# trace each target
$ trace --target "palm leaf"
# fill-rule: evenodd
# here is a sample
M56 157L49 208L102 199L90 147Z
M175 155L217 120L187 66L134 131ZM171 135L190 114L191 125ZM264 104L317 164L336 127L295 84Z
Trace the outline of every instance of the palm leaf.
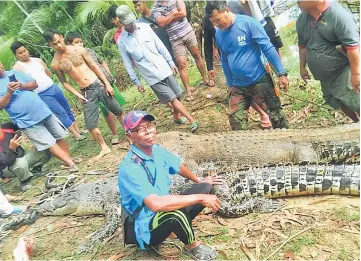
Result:
M92 20L99 19L99 20L108 19L107 14L107 12L110 6L114 4L119 6L120 5L128 5L135 15L136 13L133 3L129 0L123 1L105 1L91 0L87 2L82 2L78 3L75 9L75 13L76 19L79 23L85 24L91 22Z
M75 14L76 20L80 23L85 24L89 22L97 17L101 17L106 15L107 11L110 6L109 2L105 1L98 1L90 0L92 1L85 2L81 2L77 4L74 12Z
M42 33L36 25L37 25L42 29L48 24L50 19L49 15L49 11L48 8L43 8L35 10L29 14L24 21L20 29L19 34L22 38L31 39L37 39L41 38L41 33Z
M15 38L13 37L4 36L0 36L0 60L3 64L5 68L5 69L10 70L12 66L15 62L15 58L11 50L10 49L11 44L15 41Z

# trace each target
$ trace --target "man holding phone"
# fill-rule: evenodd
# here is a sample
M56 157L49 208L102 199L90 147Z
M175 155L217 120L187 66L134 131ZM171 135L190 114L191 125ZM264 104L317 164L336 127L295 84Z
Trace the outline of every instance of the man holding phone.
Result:
M6 72L3 65L0 61L0 110L5 109L9 116L12 122L16 124L21 131L26 134L35 147L37 151L43 151L49 149L50 153L67 164L69 167L69 172L73 173L79 171L76 165L69 155L68 145L64 138L67 136L67 130L55 116L48 107L33 90L37 87L36 81L19 71L14 70ZM10 81L8 76L14 73L16 81Z
M24 151L21 145L23 138L20 131L16 125L10 122L8 122L0 125L0 176L2 179L18 177L20 182L20 187L22 191L27 191L30 187L30 181L33 177L40 176L42 167L42 165L50 160L51 156L48 150L40 151L32 150L26 153Z

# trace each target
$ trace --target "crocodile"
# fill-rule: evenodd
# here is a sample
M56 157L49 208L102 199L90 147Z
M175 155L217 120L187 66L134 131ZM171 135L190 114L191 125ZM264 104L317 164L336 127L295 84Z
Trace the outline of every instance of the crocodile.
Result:
M216 193L221 201L220 215L227 217L238 217L253 212L263 212L272 211L281 206L282 202L271 200L275 198L279 198L291 196L327 194L360 195L360 164L337 164L333 165L323 164L304 164L299 165L275 165L260 167L253 167L235 170L229 169L222 170L208 164L204 165L199 169L202 175L216 172L223 177L224 184L216 187ZM110 177L109 179L78 185L68 189L56 197L42 203L22 215L15 217L1 226L1 231L12 229L24 224L33 223L39 216L56 215L74 215L79 216L97 214L105 214L106 220L103 226L93 233L88 242L81 247L81 252L90 250L97 242L101 242L108 237L112 235L121 224L120 197L116 177ZM193 184L179 175L172 175L171 193L176 194Z
M164 133L158 135L158 142L175 154L181 156L184 161L188 166L196 168L200 164L207 162L216 162L225 166L236 163L238 165L241 163L246 166L262 166L268 164L311 162L321 162L326 163L334 161L342 160L354 155L359 155L360 149L360 125L356 123L352 124L344 125L329 128L309 129L286 129L238 131L221 133L215 133L203 135L194 135L176 131Z

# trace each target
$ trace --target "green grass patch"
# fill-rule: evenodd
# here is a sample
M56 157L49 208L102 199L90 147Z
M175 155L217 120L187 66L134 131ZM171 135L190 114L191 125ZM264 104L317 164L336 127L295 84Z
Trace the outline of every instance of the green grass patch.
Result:
M300 253L303 247L310 246L314 245L317 241L313 234L309 233L308 233L296 238L289 242L285 248L286 251L291 251L295 253Z
M355 221L359 221L360 219L360 208L358 207L354 210L344 207L336 209L334 213L337 218L347 222Z
M350 251L346 249L343 246L339 251L337 257L338 260L354 260L354 257L352 251Z

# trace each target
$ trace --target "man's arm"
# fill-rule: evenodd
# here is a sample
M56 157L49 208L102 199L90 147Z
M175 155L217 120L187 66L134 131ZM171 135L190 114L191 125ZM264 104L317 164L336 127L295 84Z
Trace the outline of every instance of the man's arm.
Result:
M20 147L23 137L21 136L15 135L10 141L9 146L9 150L8 152L4 151L0 153L0 165L3 166L12 166L19 155L16 151L18 147Z
M227 86L229 87L233 87L233 74L230 68L228 61L227 56L222 49L223 48L219 48L220 52L221 61L222 67L226 80ZM219 47L219 44L218 45Z
M269 62L272 64L276 71L278 75L286 72L281 61L281 59L277 52L275 48L272 44L264 29L258 21L252 18L249 18L248 23L248 28L254 42L259 46L261 50L264 54Z
M180 20L187 16L187 12L185 4L183 0L178 0L176 1L177 5L177 12L174 13L173 20L174 21Z
M19 82L20 86L20 89L26 90L30 90L31 91L37 88L38 86L35 80L29 80L28 82L24 83ZM22 66L16 63L15 63L13 67L13 69L21 72L25 74L26 74L25 68Z
M157 24L161 27L164 27L170 24L173 20L175 13L176 13L174 9L172 12L171 12L166 16L162 16L160 12L156 11L153 10L153 15Z
M31 91L37 88L38 86L36 81L34 80L24 83L20 83L19 81L20 86L18 87L23 90L27 90Z
M87 99L77 90L69 83L67 81L63 72L64 71L61 71L57 65L53 63L51 66L57 76L57 77L65 89L77 97L84 101L87 101Z
M359 47L355 48L347 49L346 47L347 52L347 56L350 64L351 70L351 83L355 91L359 92L360 90L360 62Z
M299 54L300 74L301 78L303 79L306 84L308 79L309 81L311 78L306 67L306 53L307 51L306 46L306 42L303 36L303 32L302 34L303 29L301 25L302 25L302 18L300 15L296 23L296 29L298 38Z
M10 149L8 152L3 151L1 152L0 153L0 166L12 166L16 160L18 153L17 152Z
M144 199L144 203L151 211L156 212L164 212L176 210L193 205L197 204L201 204L212 209L213 212L217 212L220 206L220 202L216 195L204 194L180 195L173 195L159 196L155 194L151 194Z
M128 55L128 54L122 44L119 44L118 47L123 63L133 83L137 86L141 86L141 83L134 69L131 58Z
M349 61L351 69L351 83L355 91L359 92L360 86L360 68L359 64L360 60L359 55L359 37L358 29L359 29L355 20L351 13L345 10L346 9L341 9L339 13L335 13L335 17L333 18L334 22L334 26L333 31L337 37L338 41L344 46L347 52L348 61Z
M207 71L209 71L213 70L213 41L215 34L215 30L208 17L205 17L203 21L204 29L204 50L206 63Z

